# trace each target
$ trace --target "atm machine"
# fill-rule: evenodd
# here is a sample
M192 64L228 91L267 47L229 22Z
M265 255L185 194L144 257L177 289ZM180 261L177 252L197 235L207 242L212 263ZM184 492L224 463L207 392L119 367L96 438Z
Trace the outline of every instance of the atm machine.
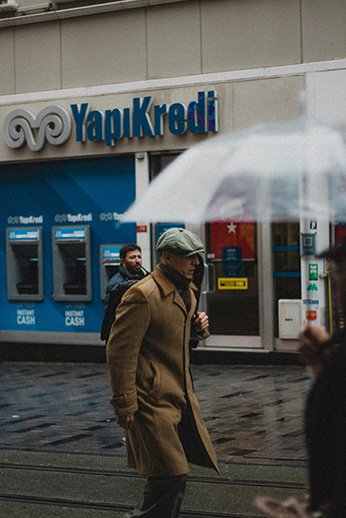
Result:
M120 263L120 250L123 245L112 244L108 245L104 244L100 246L100 296L102 300L104 300L106 291L106 287L110 279L119 271Z
M90 227L86 225L84 226L65 226L53 227L53 267L54 289L53 296L56 301L68 302L77 301L91 301L92 296L90 238Z
M43 300L43 278L42 255L42 227L31 228L27 227L25 228L7 228L6 239L7 273L7 289L8 299L14 301L39 301Z

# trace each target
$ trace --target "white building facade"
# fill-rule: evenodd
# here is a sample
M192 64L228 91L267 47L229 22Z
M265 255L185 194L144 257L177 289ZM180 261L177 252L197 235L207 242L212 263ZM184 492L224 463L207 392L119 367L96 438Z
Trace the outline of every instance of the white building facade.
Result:
M0 223L1 298L0 341L6 343L102 344L99 337L105 284L117 267L119 246L133 240L142 247L145 267L152 268L156 261L154 243L168 222L154 226L121 224L121 216L133 200L147 188L151 179L180 152L213 135L246 128L260 122L284 121L298 117L300 92L306 91L308 115L325 122L346 124L346 3L340 0L329 3L319 0L128 0L97 2L19 0L0 3L0 123L2 130L0 149L1 218ZM198 348L206 350L273 351L294 350L301 321L313 319L328 327L333 311L323 264L312 259L308 276L302 271L299 222L266 226L259 223L237 223L226 221L191 228L203 238L206 248L206 272L200 304L210 315L212 335ZM317 229L320 248L343 235L343 227ZM308 282L314 288L311 298L317 301L315 310L307 315L302 298L302 283ZM227 261L228 253L234 254L232 265Z

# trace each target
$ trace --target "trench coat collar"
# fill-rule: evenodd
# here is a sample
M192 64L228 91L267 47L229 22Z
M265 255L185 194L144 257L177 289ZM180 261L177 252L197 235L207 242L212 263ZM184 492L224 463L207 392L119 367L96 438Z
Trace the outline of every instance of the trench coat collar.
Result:
M154 271L150 274L159 287L161 291L165 297L172 293L174 294L173 302L179 306L187 316L188 313L185 304L176 287L175 284L156 267ZM195 292L197 291L197 288L191 280L189 287Z

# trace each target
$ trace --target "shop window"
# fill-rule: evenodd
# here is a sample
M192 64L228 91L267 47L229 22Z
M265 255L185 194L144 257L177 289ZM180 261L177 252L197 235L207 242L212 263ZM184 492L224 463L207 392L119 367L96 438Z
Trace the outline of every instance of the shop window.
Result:
M336 303L335 294L335 287L333 283L332 278L328 275L328 310L329 316L330 330L332 333L339 329L345 329L345 320L344 316ZM332 231L332 241L335 245L341 243L346 237L346 224L336 224ZM327 265L326 269L329 270L329 265Z
M174 159L178 157L180 153L174 152L175 153L151 154L150 157L150 182L163 171ZM152 262L151 267L154 268L158 262L158 258L156 252L156 241L161 234L166 228L166 226L161 224L166 222L156 224L151 224L151 258ZM181 224L177 224L176 226L181 226ZM175 226L174 224L169 226Z
M10 12L14 13L18 9L18 5L16 1L14 0L0 0L0 17L3 13L4 16L8 16Z

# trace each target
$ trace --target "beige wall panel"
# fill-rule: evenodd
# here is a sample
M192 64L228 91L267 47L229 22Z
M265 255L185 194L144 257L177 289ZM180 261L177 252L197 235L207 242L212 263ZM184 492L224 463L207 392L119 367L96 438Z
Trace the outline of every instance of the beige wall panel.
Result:
M304 62L338 59L346 57L346 0L334 0L329 2L325 0L302 0L302 7L303 47L303 58Z
M18 93L57 89L61 87L60 64L60 35L59 22L53 22L46 24L40 24L17 27L15 30L15 54L16 82L15 89L17 94Z
M301 59L300 32L300 17L299 0L245 0L241 1L219 0L201 0L202 49L203 73L211 72L300 63Z
M62 21L62 48L63 88L71 87L108 84L146 79L146 46L145 23L145 11L141 9L136 9L134 14L131 10Z
M0 50L1 48L0 57L0 93L1 95L14 93L14 35L12 29L2 29L0 32Z
M155 78L188 75L201 73L200 35L199 6L198 2L189 2L185 4L176 4L151 8L147 10L148 22L148 74L149 78Z
M254 124L265 122L289 120L299 115L299 93L304 89L305 83L305 76L293 76L293 77L266 79L255 81L246 81L234 84L233 108L234 120L234 128L236 129L249 127Z
M346 144L346 69L341 70L327 71L319 72L315 74L308 74L307 79L307 90L309 102L308 110L311 115L328 124L336 124L341 125L340 129L344 135Z

